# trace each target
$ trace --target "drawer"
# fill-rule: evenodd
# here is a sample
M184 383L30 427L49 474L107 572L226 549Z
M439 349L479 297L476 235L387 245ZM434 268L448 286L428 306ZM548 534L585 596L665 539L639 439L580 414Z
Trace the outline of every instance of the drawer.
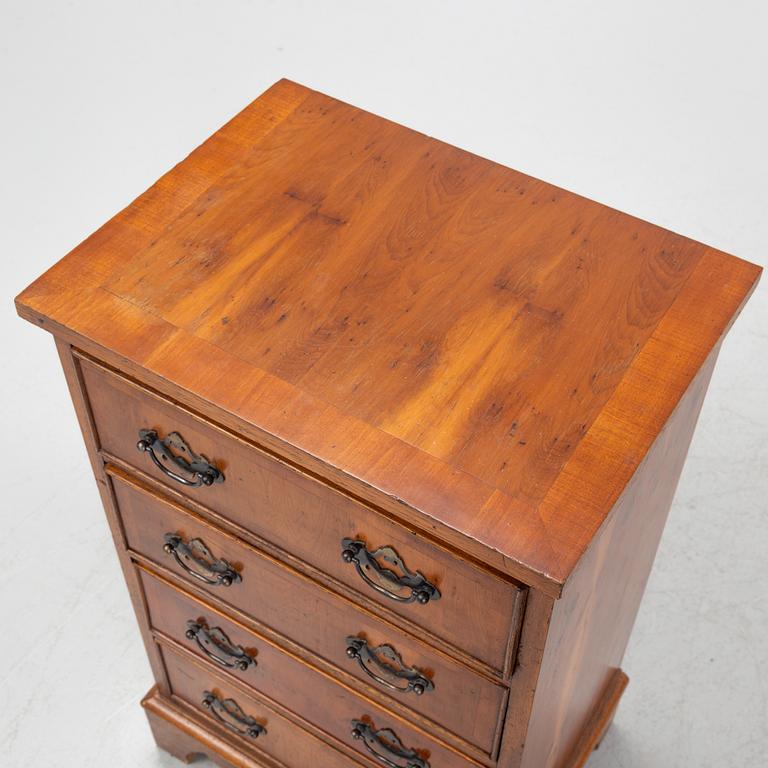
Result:
M414 768L467 768L478 765L436 742L427 735L385 712L319 673L286 656L282 667L276 671L281 677L279 700L269 703L371 758L371 750L375 750L397 766L408 765ZM216 719L223 719L239 730L266 729L252 740L267 753L279 758L278 751L269 744L273 732L282 738L287 729L284 720L273 713L273 708L266 704L264 694L251 695L208 663L195 661L163 644L162 650L172 695ZM403 749L411 750L423 763L410 761L387 750L384 731L388 729L402 742ZM366 738L353 738L353 730L357 727ZM239 711L231 704L225 709L221 705L229 700L234 703Z
M279 699L283 683L280 670L284 664L284 652L240 623L189 594L177 589L166 581L140 567L139 572L146 598L152 628L201 656L223 666L245 684L256 688L271 698ZM434 665L429 665L429 652L424 653L425 667L431 666L430 676L423 678L425 691L419 695L413 690L412 681L422 679L419 674L398 678L394 673L393 660L384 658L382 664L377 663L378 655L374 653L367 659L366 646L358 648L363 639L357 635L345 635L342 627L330 626L335 641L330 651L331 660L366 683L371 683L362 666L388 685L396 685L406 691L396 693L395 703L409 708L422 717L431 718L437 725L458 733L487 754L491 751L497 724L503 712L504 691L490 682L479 679L468 670L450 670L446 675L434 674ZM346 652L349 647L356 649L358 657L353 659ZM382 686L374 681L373 686L381 692Z
M246 751L252 750L257 758L264 756L271 758L286 768L361 768L360 764L266 705L232 690L217 677L208 674L171 651L161 650L171 683L171 693L221 726Z
M509 650L514 643L523 592L519 586L471 564L364 505L281 462L244 441L168 401L87 360L81 360L82 373L102 450L174 486L193 500L354 589L420 628L500 672L508 666ZM170 450L189 457L189 450L206 457L223 472L224 481L190 488L172 480L152 462L150 454L137 451L137 441L141 430L154 430L162 438L177 432L187 444Z
M378 693L412 709L487 755L493 751L498 724L506 699L506 688L456 661L244 543L125 478L113 474L113 485L129 549L166 567L217 598L374 688ZM145 577L147 596L157 628L174 638L184 634L186 620L194 619L203 609L183 594L150 577ZM201 573L212 582L227 572L224 566L217 572L200 569L196 561L177 551L178 557L165 551L167 535L179 536L186 544L198 538L213 556L233 566L236 576L228 586L225 579L212 585L190 575L185 568ZM422 672L426 681L422 695L410 690L393 692L387 684L405 685L391 672L392 662L384 660L376 648L388 644L402 659L404 666ZM350 658L351 637L365 641L374 658L367 658L363 646L359 658ZM239 645L251 643L236 632ZM381 684L369 676L368 671L385 682ZM377 659L387 664L386 670L377 663Z

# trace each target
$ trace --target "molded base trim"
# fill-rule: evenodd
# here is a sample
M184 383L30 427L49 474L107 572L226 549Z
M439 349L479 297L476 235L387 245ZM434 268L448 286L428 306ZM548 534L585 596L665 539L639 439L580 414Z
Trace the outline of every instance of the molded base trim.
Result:
M617 669L606 686L597 707L595 708L574 748L570 761L566 763L566 768L583 768L594 750L598 748L609 728L612 722L622 695L628 684L629 678L621 669Z
M185 763L191 763L199 757L206 757L223 768L277 768L277 764L265 757L257 761L252 757L245 754L217 735L214 730L203 726L167 701L154 686L141 702L147 716L155 741L159 747Z
M141 702L146 714L156 742L159 747L185 763L191 763L199 756L204 756L223 768L277 768L277 764L265 757L257 760L241 751L217 735L215 731L202 725L160 695L155 685ZM598 748L611 724L622 695L629 681L627 675L618 668L607 685L599 702L574 748L571 759L567 762L565 768L583 768L594 750Z

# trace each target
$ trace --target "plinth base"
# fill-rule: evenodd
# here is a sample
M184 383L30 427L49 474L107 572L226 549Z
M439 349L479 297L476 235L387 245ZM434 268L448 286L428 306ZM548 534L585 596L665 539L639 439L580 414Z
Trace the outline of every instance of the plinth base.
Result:
M205 725L160 695L154 686L142 701L155 741L159 747L185 763L190 763L199 757L206 757L223 768L277 768L276 764L266 756L255 757L244 752L215 732L214 727ZM598 748L612 721L621 697L628 683L628 677L618 669L607 686L597 707L588 721L581 737L574 748L572 757L565 768L583 768L594 750Z

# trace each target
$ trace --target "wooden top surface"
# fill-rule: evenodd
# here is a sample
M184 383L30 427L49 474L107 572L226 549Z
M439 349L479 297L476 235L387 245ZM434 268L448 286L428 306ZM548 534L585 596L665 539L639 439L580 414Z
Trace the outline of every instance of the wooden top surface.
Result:
M280 81L18 297L19 313L91 350L111 350L128 366L137 366L225 412L269 447L289 456L318 458L330 477L396 503L450 539L479 542L493 564L554 592L563 584L705 359L720 340L758 279L759 267L380 118L288 81Z

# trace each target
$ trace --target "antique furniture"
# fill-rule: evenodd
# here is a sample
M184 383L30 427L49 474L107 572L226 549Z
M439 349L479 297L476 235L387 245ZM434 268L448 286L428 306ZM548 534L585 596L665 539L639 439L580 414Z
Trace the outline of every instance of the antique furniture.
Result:
M720 343L759 278L758 267L287 81L280 81L17 297L18 312L54 335L156 679L143 703L158 745L183 759L203 753L225 766L452 768L475 766L570 768L583 765L608 725L627 681L621 662Z

